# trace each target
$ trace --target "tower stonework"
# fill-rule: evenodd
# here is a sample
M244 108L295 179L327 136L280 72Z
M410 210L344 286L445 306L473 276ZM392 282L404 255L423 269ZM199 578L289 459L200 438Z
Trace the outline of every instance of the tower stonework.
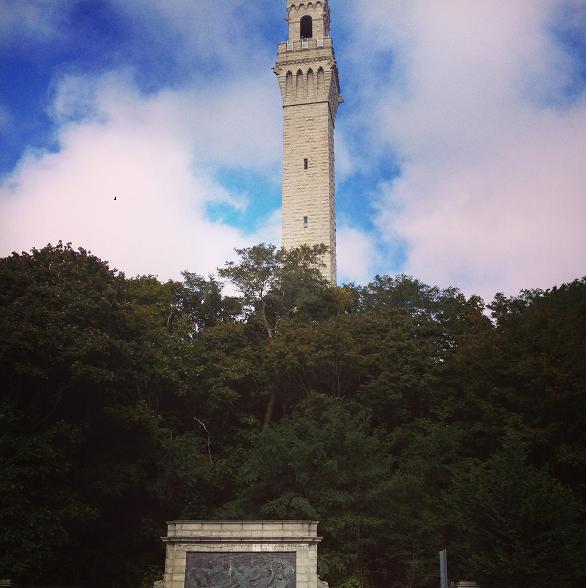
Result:
M304 244L313 245L324 244L329 247L325 259L324 276L336 284L336 214L334 160L334 131L337 109L342 100L332 39L330 35L330 14L327 0L287 0L289 39L278 46L278 60L274 70L278 78L283 101L284 123L284 142L282 204L282 244L286 249Z

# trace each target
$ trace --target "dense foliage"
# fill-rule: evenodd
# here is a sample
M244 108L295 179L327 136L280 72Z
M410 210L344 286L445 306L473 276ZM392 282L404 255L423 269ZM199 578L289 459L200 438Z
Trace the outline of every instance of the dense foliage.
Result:
M147 586L160 574L164 558L160 542L166 520L177 518L297 518L321 520L320 569L332 587L423 588L438 586L437 551L448 547L451 579L476 579L483 588L578 588L586 583L586 278L546 291L525 291L512 299L499 294L487 308L478 297L467 298L456 289L441 290L405 276L381 276L365 287L333 288L321 278L316 262L322 250L305 247L287 253L262 245L238 251L239 259L207 278L186 271L183 282L161 283L152 275L129 279L89 253L60 244L0 259L0 575L25 583L128 588ZM222 281L231 281L233 296L223 295Z

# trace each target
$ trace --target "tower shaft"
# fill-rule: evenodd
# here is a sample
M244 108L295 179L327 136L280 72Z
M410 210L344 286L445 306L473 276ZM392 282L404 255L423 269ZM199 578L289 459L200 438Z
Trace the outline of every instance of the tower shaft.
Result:
M277 64L274 69L278 77L283 101L284 121L282 211L282 244L286 249L304 244L311 245L325 244L329 249L323 260L325 264L324 275L331 283L336 284L336 216L334 154L334 131L337 109L342 101L332 40L329 36L329 9L327 0L307 4L296 0L287 0L289 29L289 40L279 44Z

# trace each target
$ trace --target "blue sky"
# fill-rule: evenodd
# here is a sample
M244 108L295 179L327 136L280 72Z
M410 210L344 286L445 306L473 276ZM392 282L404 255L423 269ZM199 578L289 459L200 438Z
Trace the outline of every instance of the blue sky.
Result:
M0 0L0 255L62 240L83 246L130 275L152 273L166 280L185 269L206 274L232 256L233 248L262 241L280 241L281 99L272 69L277 43L286 37L285 0ZM336 134L339 270L340 281L366 282L377 273L407 272L425 281L491 297L496 292L516 293L521 288L548 287L586 274L586 3L582 0L445 0L331 0L332 28L345 102L339 112Z

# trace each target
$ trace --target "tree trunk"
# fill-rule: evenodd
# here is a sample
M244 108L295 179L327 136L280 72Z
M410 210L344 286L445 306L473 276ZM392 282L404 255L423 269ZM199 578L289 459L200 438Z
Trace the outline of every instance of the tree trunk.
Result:
M271 339L273 335L273 331L268 321L266 314L266 309L264 301L262 302L261 303L261 314L264 325L269 339Z
M267 430L272 421L274 409L276 401L276 390L272 389L265 413L262 430L263 432Z

